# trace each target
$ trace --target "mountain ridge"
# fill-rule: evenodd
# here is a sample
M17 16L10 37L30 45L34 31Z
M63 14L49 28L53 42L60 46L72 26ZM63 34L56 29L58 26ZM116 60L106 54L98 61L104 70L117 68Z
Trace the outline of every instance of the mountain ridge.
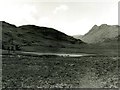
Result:
M89 32L85 34L81 39L80 37L81 40L87 43L99 43L103 42L107 39L111 39L116 37L116 35L117 37L119 33L118 33L120 29L119 30L120 26L116 25L111 25L103 24L99 26L95 25L91 28ZM79 39L78 37L77 39Z

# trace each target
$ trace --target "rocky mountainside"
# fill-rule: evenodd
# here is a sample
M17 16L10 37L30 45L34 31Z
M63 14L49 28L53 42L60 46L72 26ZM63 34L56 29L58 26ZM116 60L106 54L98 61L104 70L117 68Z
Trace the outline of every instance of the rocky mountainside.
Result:
M118 36L118 32L120 29L120 27L117 25L111 25L103 24L99 26L95 25L94 25L90 31L81 38L81 40L82 40L87 43L98 43L103 42L110 39L114 38Z
M43 51L49 52L53 51L57 52L58 50L58 52L64 48L64 50L67 50L69 48L73 48L71 47L75 48L85 43L80 40L76 39L61 32L52 28L45 27L41 27L33 25L25 25L17 27L16 26L3 21L2 22L2 38L3 48L6 49L7 45L9 45L11 42L12 40L12 44L19 45L21 50L30 51L36 51L45 52Z
M120 26L116 25L111 25L103 24L99 26L95 25L94 25L90 31L83 36L79 38L79 36L77 36L78 38L76 39L81 39L83 41L87 43L87 45L83 48L86 50L82 50L86 52L86 53L90 52L88 53L96 53L108 55L118 55L119 49L118 47L120 47Z

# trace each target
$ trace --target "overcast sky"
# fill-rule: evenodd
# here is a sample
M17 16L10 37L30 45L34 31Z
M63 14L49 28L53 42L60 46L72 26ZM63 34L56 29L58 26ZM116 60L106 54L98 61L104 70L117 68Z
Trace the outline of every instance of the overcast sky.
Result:
M80 34L83 35L89 31L95 24L97 25L106 24L113 25L117 25L118 23L118 1L120 0L0 0L0 21L5 21L18 26L23 25L29 24L33 24L39 26L51 27L63 32L69 35L76 35Z

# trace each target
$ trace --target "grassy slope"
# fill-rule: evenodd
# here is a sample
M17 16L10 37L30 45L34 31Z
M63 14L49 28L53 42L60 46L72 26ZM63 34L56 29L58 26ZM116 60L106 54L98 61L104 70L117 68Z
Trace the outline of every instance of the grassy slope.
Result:
M58 52L60 51L65 52L69 50L71 48L77 48L83 44L85 44L80 40L74 39L74 38L63 33L51 28L44 27L40 27L32 25L26 25L18 27L15 26L7 23L5 21L3 24L3 45L7 45L9 44L8 40L12 38L13 38L14 43L20 45L21 49L25 51L31 51L48 52ZM60 48L65 48L65 50L63 49Z
M113 55L114 56L118 56L119 54L120 40L120 36L110 39L108 39L101 43L91 44L85 45L83 49L83 51L87 53L88 52L89 53L93 53L105 55L112 56Z

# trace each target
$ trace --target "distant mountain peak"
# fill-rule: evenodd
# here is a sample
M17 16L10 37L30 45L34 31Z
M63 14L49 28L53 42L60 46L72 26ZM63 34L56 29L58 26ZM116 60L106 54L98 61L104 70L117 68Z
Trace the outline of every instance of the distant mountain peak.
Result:
M109 39L117 37L120 31L120 26L118 25L113 25L101 24L100 26L96 25L93 26L88 33L87 32L84 36L83 35L81 39L81 36L78 36L74 38L80 39L85 42L88 43L97 43L105 41L107 39Z
M100 26L95 25L91 28L94 29L95 29L99 27Z
M119 35L118 34L119 29L117 28L119 28L118 25L111 25L103 24L99 26L95 25L94 25L90 31L86 34L84 35L82 39L84 42L91 43L96 43L106 41L104 40L114 38Z

